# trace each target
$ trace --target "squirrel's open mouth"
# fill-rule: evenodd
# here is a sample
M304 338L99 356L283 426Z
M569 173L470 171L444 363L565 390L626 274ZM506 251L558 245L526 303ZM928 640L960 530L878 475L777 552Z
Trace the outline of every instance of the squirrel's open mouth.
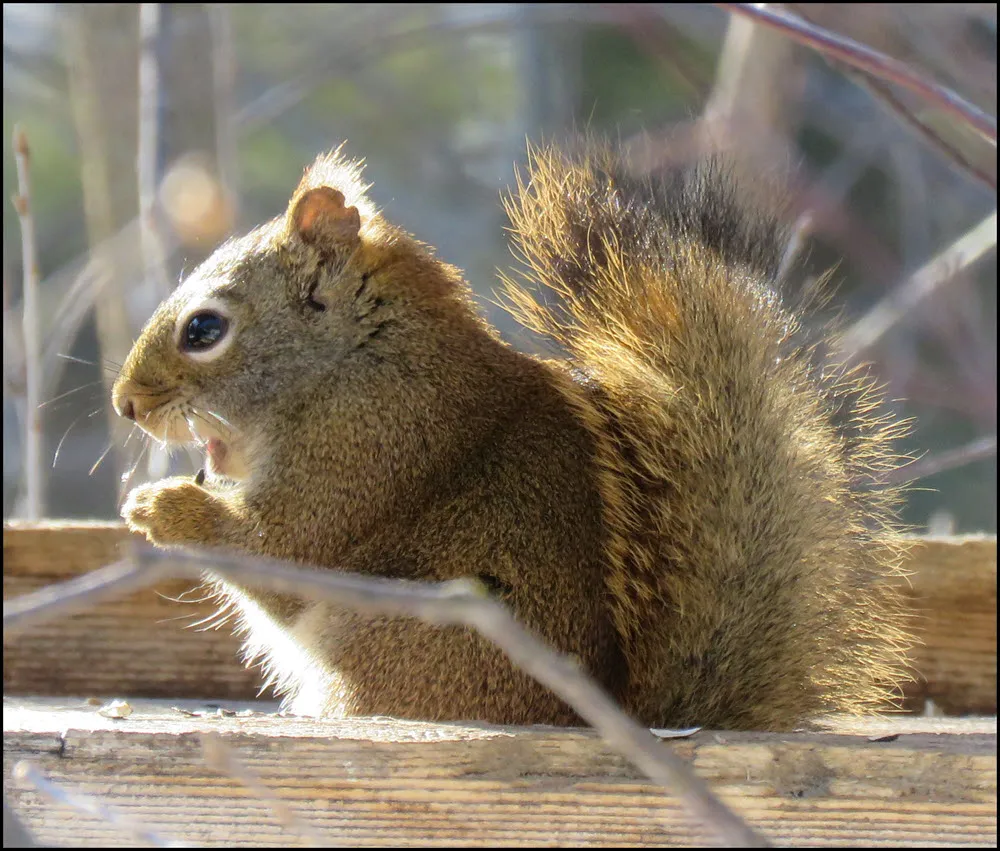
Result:
M211 422L197 409L183 411L182 418L187 434L187 440L179 441L190 443L192 439L205 454L205 469L211 474L237 480L245 478L247 473L240 449L241 443L239 437L231 429L228 422L219 418L219 427Z
M207 465L210 471L215 474L226 475L227 462L229 454L228 446L224 441L217 437L210 437L205 444Z

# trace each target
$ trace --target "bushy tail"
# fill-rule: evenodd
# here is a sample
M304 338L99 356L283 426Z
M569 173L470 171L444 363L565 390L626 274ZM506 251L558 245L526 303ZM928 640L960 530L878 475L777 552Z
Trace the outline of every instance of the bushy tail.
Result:
M508 206L516 246L525 261L527 286L506 280L506 295L519 321L557 342L575 364L572 400L595 437L608 532L609 599L630 667L622 701L648 724L782 728L824 711L869 711L886 706L903 675L907 637L895 579L903 548L894 523L899 491L878 484L882 474L899 463L890 446L901 429L879 414L880 400L869 379L826 362L771 287L785 247L784 231L754 188L742 189L733 172L717 160L649 178L634 178L611 152L591 149L580 155L533 150L526 180Z

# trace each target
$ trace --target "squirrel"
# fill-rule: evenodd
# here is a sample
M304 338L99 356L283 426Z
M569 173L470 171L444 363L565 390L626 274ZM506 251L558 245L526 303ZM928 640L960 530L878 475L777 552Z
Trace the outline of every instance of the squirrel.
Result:
M559 356L528 356L509 346L477 312L462 273L384 217L368 198L361 167L337 151L320 157L306 172L284 214L219 248L153 313L113 386L113 407L159 441L203 445L208 475L170 478L134 488L121 509L128 526L157 545L217 547L373 576L428 580L478 577L533 633L574 659L638 721L648 726L787 730L818 714L874 712L891 706L906 674L907 626L895 579L906 547L896 519L902 494L882 476L899 463L892 444L906 427L884 414L880 392L866 372L841 366L824 350L830 334L811 334L778 294L777 278L787 235L779 214L745 190L737 169L716 155L637 177L614 148L592 143L580 149L535 148L507 206L523 273L503 276L505 303L524 326L546 336ZM580 717L471 629L358 613L333 605L216 580L214 585L246 635L245 657L262 659L270 682L297 714L576 725Z

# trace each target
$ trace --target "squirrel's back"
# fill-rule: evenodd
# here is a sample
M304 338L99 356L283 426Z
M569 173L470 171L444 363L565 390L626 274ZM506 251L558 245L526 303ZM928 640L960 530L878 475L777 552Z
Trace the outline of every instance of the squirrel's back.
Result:
M606 529L607 594L629 670L619 699L632 714L650 724L779 729L825 711L858 712L886 707L904 676L906 631L895 581L903 545L894 520L900 493L878 479L898 462L890 444L901 428L879 414L880 399L869 378L828 361L774 289L785 243L784 229L720 161L636 179L614 154L592 148L577 156L550 150L533 152L529 174L509 206L516 245L541 296L507 280L507 296L522 323L554 340L569 356L577 379L566 393L593 436Z

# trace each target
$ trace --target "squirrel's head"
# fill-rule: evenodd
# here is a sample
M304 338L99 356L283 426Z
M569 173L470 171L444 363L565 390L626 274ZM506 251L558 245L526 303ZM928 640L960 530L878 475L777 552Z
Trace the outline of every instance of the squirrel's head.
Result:
M432 370L425 341L441 336L438 327L460 328L477 323L466 286L457 270L435 259L428 248L385 221L366 196L360 165L342 159L338 151L319 158L305 174L284 215L224 245L194 271L154 313L131 351L113 388L113 407L155 438L166 443L200 443L208 447L209 470L240 480L252 470L256 442L269 439L268 429L294 420L295 412L309 410L309 400L318 394L363 395L386 370L418 380L413 364Z

